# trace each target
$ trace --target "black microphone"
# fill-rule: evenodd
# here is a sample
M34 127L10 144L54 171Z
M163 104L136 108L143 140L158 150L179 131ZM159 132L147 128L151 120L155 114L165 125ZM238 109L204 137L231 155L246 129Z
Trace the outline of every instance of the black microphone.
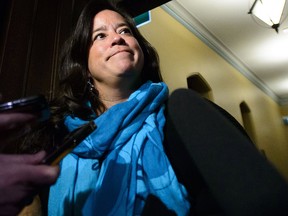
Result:
M288 187L286 182L271 163L261 155L241 125L226 111L212 102L205 99L191 89L178 89L172 93L167 102L167 120L165 130L164 146L168 156L179 180L186 186L192 197L192 206L194 213L222 213L225 215L241 216L256 215L288 215Z

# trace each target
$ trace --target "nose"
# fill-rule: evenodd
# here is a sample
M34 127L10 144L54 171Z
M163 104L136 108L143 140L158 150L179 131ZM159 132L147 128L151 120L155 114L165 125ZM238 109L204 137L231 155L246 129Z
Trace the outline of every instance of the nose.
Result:
M125 41L123 37L120 36L122 35L120 35L116 33L117 34L113 34L112 39L112 46L117 45L121 45L125 44Z

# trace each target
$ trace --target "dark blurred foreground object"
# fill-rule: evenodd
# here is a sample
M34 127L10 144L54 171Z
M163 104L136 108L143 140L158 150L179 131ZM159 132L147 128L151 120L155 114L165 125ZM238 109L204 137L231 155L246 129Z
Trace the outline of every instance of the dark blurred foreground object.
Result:
M191 195L192 215L230 215L234 216L277 215L288 215L288 188L287 183L271 164L260 154L240 124L227 112L215 104L203 98L194 91L186 89L177 89L170 97L168 101L167 112L167 121L165 131L165 140L164 145L172 165L180 182L184 184Z
M17 99L12 101L6 102L0 104L0 114L4 113L8 114L9 113L29 113L33 115L37 116L37 121L42 122L48 120L50 117L50 109L47 101L44 95L32 95L34 96L30 96Z

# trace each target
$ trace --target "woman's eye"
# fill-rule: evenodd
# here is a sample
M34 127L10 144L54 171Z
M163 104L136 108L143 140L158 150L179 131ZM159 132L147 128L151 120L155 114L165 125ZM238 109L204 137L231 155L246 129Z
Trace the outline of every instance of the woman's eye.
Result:
M105 38L105 34L103 33L98 33L100 34L95 35L93 39L93 41L98 40Z
M125 28L120 30L120 34L128 34L132 35L132 33L130 29L129 28Z

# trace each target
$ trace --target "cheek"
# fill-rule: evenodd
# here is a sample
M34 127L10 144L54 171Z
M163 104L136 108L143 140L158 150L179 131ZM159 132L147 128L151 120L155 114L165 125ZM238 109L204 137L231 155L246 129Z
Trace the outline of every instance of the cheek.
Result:
M103 51L97 47L96 46L92 46L89 51L88 58L88 68L90 71L94 69L93 68L98 64L98 62L101 58L102 55L103 57Z
M139 57L139 67L141 68L141 72L144 66L145 58L144 60L144 55L141 49L140 48Z
M140 46L139 45L138 52L138 64L142 71L144 64L144 54Z
M88 59L91 61L92 59L96 60L100 57L101 53L98 47L94 46L92 46L89 51Z
M142 50L139 44L135 38L131 41L131 43L133 48L137 53L137 60L139 67L140 65L142 69L143 68L144 60L144 55Z

